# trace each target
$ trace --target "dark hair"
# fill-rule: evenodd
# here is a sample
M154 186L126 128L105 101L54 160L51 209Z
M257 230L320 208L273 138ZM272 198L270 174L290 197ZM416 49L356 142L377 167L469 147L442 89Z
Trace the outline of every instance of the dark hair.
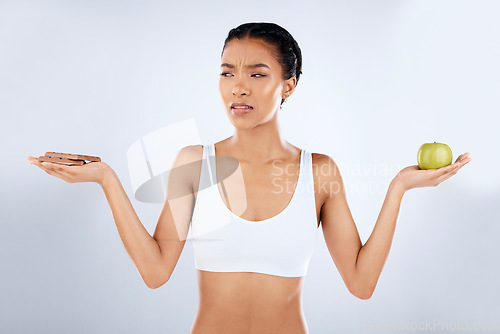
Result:
M286 80L294 76L296 77L296 83L297 85L302 71L302 59L301 50L296 41L288 31L282 27L274 23L258 22L253 22L251 23L244 23L237 27L230 30L226 39L222 50L221 57L228 42L235 38L240 40L246 37L258 38L267 42L275 47L272 53L280 64L282 68L283 79ZM282 99L281 104L285 101Z

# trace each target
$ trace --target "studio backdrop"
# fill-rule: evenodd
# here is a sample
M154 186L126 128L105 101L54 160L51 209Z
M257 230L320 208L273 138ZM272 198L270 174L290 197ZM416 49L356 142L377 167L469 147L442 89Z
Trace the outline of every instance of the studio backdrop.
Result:
M233 128L224 111L218 89L220 60L223 44L229 30L245 22L274 22L286 28L296 39L303 54L303 73L295 90L278 115L284 137L295 146L331 156L341 168L350 208L364 244L372 231L391 180L404 167L417 164L417 150L424 142L444 142L452 148L454 162L460 153L470 152L474 160L438 187L410 189L404 196L391 250L373 297L362 301L349 293L326 247L321 229L305 282L302 302L310 333L425 332L430 325L436 331L500 329L499 285L500 183L498 146L500 55L499 1L415 1L401 0L365 1L216 1L115 1L1 0L0 5L0 130L2 155L0 206L0 333L188 333L199 302L192 243L187 243L170 280L157 290L146 287L120 239L103 192L96 183L68 184L27 163L26 156L40 156L49 151L99 155L118 175L142 223L152 235L163 204L156 202L162 188L139 188L162 173L174 153L157 153L183 145L213 143L232 135ZM170 137L161 130L181 124L187 126L186 136Z

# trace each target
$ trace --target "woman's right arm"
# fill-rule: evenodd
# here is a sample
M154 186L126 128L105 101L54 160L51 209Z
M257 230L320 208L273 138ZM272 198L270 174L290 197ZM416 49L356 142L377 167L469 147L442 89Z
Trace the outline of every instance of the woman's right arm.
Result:
M169 271L162 259L162 254L158 243L149 233L140 221L116 173L110 168L104 175L101 185L113 215L114 221L121 239L128 253L138 270L145 284L150 288L156 288L164 284L170 276Z
M115 173L106 174L101 185L113 213L114 219L121 238L130 256L134 262L147 286L153 289L161 286L169 280L175 268L185 245L195 201L193 190L193 184L198 183L199 179L203 151L201 145L191 145L183 148L178 152L166 181L166 198L152 238L140 222Z
M194 203L194 197L192 193L193 169L188 170L182 167L197 160L200 152L197 146L189 146L180 150L175 159L167 184L167 189L170 195L166 200L158 222L154 236L150 235L140 221L118 177L112 168L103 162L94 162L81 166L70 166L51 163L41 164L36 157L27 157L31 164L35 164L49 174L60 178L69 183L88 182L96 182L101 186L110 207L121 239L128 253L138 270L145 284L152 289L160 287L168 281L181 254L186 238L192 210ZM200 170L195 168L195 173Z

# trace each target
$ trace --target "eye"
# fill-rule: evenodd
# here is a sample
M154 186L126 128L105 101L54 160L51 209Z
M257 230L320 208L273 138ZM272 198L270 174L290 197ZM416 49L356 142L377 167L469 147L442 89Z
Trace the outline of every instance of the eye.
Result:
M229 77L227 76L231 75L231 73L225 72L224 72L219 75L222 77ZM260 77L264 77L267 75L259 74L253 74L250 76L255 77L253 76L260 78Z

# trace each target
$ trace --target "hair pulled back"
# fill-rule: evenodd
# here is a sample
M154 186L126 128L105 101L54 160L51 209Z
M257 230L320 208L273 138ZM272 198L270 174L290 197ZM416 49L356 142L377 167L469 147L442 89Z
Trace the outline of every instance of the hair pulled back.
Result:
M301 50L296 41L288 31L282 27L274 23L260 22L243 23L239 26L230 30L226 39L222 50L221 57L228 42L236 38L240 40L248 37L261 39L274 46L273 54L282 68L282 75L284 81L295 75L297 85L302 72L302 59ZM281 104L285 101L282 99Z

